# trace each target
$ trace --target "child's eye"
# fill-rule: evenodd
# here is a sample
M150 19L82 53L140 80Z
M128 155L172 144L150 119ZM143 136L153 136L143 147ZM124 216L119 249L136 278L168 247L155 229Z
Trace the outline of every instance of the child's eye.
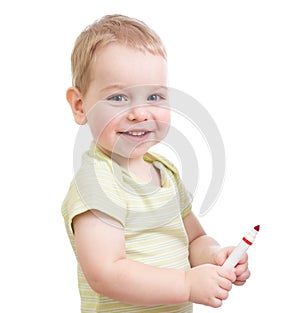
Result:
M160 95L158 94L153 94L149 96L148 95L147 101L155 102L158 101L165 99Z
M114 95L107 98L107 100L117 102L126 102L128 100L126 96L125 95L121 95L122 94L118 95Z

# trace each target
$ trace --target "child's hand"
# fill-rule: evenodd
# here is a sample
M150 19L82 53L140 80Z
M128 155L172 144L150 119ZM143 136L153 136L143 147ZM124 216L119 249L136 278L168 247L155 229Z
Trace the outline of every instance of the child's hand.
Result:
M218 266L209 264L205 264L193 268L189 270L186 274L187 281L190 287L190 297L189 301L195 303L202 304L217 308L222 305L222 301L228 298L229 292L232 287L232 282L236 280L236 276L233 270L224 269Z
M239 286L243 285L250 276L250 272L248 266L248 256L249 255L245 254L244 255L234 269L236 275L236 279L234 282L234 284ZM215 258L215 264L222 266L225 261L232 251L233 251L234 247L224 247L226 248L222 248L216 253Z

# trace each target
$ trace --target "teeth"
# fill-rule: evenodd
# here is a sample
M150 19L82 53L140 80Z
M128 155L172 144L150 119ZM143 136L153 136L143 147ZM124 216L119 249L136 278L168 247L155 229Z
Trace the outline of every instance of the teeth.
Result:
M146 131L141 132L143 131L128 131L130 132L125 132L129 134L129 135L136 136L142 136L146 134Z

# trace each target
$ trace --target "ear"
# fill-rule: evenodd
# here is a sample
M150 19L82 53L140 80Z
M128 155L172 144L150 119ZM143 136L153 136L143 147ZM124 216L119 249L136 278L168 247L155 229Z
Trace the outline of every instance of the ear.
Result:
M87 120L85 112L83 106L82 96L81 93L78 88L74 87L69 87L66 93L66 96L67 100L70 105L75 121L77 124L82 125L86 124Z

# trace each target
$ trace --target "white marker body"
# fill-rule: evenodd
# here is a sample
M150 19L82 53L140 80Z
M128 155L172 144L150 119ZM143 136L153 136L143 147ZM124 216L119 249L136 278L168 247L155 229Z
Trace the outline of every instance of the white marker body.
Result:
M257 233L259 233L254 229L253 229L244 237L246 241L243 239L235 248L226 260L222 266L223 268L232 269L236 266L246 252L250 246L254 241ZM247 240L249 243L246 242Z

